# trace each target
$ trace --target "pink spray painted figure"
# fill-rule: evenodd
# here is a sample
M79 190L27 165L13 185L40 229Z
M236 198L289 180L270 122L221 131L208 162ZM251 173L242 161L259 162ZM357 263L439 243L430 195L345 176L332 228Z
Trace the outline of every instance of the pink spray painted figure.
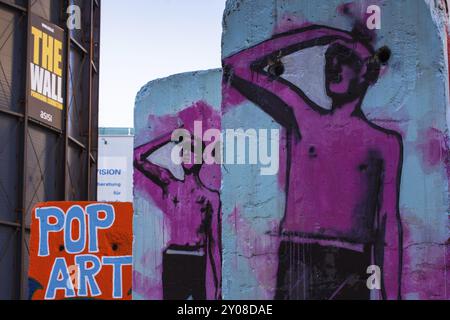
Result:
M171 140L172 132L135 149L134 166L144 178L150 180L156 189L151 192L158 206L164 213L170 224L170 239L168 247L163 252L163 269L162 273L163 295L164 300L214 300L221 299L221 227L220 216L221 212L220 193L206 186L201 177L202 165L191 165L183 162L184 179L175 178L172 172L152 162L149 157L157 151L172 142Z
M378 80L382 64L389 60L390 51L386 46L376 52L361 33L344 31L327 27L314 25L284 33L253 47L236 54L224 60L225 84L231 86L282 125L287 133L286 211L280 226L281 245L279 251L279 264L275 299L370 299L370 291L367 286L367 267L377 264L381 270L381 298L386 299L401 299L402 247L402 227L399 209L399 195L403 155L402 136L396 132L379 127L366 118L361 107L368 88ZM283 57L314 46L328 46L325 56L325 91L332 101L332 110L325 109L309 99L301 89L284 79Z

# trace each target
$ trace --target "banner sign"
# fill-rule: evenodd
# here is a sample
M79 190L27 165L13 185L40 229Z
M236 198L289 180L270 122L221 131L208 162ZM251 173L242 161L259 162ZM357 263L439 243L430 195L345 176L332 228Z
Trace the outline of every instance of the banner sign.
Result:
M28 40L29 56L30 61L28 61L29 69L27 91L28 89L29 113L30 117L57 129L61 130L62 126L63 112L65 103L64 98L64 89L65 79L64 64L65 58L64 43L65 33L61 28L35 15L32 14Z
M112 202L117 201L132 201L132 179L131 172L133 171L128 168L126 157L107 157L99 156L98 161L98 200L103 201L108 201Z
M132 252L133 232L132 228L133 208L131 203L56 202L38 204L33 210L31 231L30 250L29 283L29 291L30 299L35 300L94 299L109 300L132 300Z

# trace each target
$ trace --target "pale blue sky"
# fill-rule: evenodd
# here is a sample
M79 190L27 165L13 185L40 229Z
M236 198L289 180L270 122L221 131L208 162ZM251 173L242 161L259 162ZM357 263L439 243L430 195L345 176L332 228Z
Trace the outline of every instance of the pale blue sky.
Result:
M100 95L100 127L133 127L133 115L134 101L136 94L143 85L152 80L183 72L200 70L220 67L221 45L222 16L226 0L103 0L102 5Z

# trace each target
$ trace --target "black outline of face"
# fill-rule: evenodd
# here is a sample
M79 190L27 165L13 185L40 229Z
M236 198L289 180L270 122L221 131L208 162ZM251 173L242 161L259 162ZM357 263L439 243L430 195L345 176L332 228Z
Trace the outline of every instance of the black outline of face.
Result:
M366 77L368 70L363 70L369 68L368 64L360 58L354 50L339 43L335 43L329 47L325 55L325 85L327 94L334 102L338 104L352 101L360 97L364 94L366 89L370 85L370 81ZM331 89L332 84L342 83L344 81L348 81L348 87L346 92L340 93L336 92ZM343 65L349 68L356 74L350 79L343 79Z

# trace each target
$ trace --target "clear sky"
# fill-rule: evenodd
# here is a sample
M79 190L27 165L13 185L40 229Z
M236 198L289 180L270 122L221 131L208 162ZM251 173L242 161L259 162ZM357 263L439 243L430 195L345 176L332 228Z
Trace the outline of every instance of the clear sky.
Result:
M221 47L222 16L226 0L104 0L102 4L100 94L100 127L133 127L133 112L135 96L141 87L152 80L183 72L201 70L220 67Z

